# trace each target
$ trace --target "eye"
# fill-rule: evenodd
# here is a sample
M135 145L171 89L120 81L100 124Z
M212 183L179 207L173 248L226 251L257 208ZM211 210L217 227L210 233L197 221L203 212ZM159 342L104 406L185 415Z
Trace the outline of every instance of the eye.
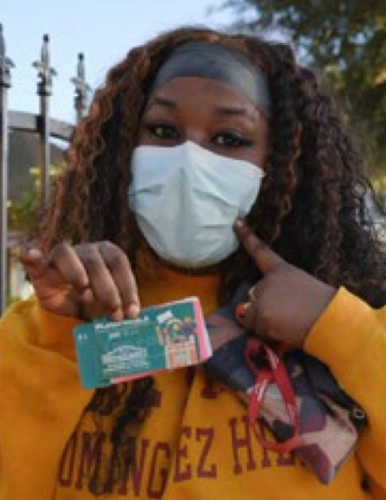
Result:
M214 143L220 146L231 147L246 147L251 146L254 142L237 132L231 131L226 131L218 134L212 139Z
M179 138L179 132L175 126L169 124L158 123L154 124L149 124L145 125L146 129L150 132L150 134L159 139L175 139Z

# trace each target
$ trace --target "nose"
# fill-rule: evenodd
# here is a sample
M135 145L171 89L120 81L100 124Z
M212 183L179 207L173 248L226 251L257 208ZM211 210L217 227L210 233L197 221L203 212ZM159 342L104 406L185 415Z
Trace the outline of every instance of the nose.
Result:
M185 131L184 141L189 141L193 142L202 147L208 147L208 139L202 129L190 128Z

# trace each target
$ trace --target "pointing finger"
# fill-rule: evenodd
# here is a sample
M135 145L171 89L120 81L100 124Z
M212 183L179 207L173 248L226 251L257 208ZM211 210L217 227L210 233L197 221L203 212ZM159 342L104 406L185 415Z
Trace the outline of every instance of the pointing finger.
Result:
M234 227L235 231L247 252L263 274L267 274L273 271L286 262L283 259L271 249L260 239L256 236L245 222L245 221L239 218L235 222Z

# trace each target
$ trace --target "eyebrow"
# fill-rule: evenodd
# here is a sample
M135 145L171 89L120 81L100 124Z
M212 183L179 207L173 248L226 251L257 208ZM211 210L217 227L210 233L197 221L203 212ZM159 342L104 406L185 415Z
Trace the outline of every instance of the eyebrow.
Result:
M247 109L244 108L224 106L217 106L215 109L216 114L220 115L231 116L241 116L247 119L253 123L255 126L256 122L251 116Z
M149 109L154 106L157 105L166 107L170 109L175 109L177 108L177 104L175 102L165 98L161 97L155 96L150 101L148 108Z
M256 125L256 120L253 119L247 109L238 107L224 106L215 106L215 114L219 115L228 116L241 116L249 120L254 125ZM148 106L148 110L154 106L160 106L165 107L171 110L175 110L179 107L176 102L159 96L154 96L151 100Z

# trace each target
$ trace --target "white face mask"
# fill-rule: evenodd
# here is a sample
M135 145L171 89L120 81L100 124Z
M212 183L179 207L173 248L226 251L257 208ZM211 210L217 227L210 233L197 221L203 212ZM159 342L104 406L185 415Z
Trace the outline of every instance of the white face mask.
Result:
M188 142L174 147L138 146L133 153L132 166L133 179L129 191L129 206L135 212L138 224L146 240L159 256L169 262L181 267L199 268L218 263L236 250L239 244L238 239L233 229L233 223L238 216L246 216L256 199L264 172L252 163L219 155L202 148L193 142Z

